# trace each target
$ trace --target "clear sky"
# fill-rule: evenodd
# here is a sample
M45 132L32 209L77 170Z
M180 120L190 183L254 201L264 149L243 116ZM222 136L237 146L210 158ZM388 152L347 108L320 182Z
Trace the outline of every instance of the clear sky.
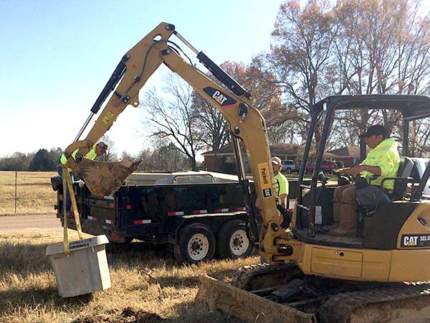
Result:
M281 0L221 0L215 1L181 0L100 1L0 0L0 87L1 91L0 114L0 157L9 155L16 151L27 152L35 151L40 148L65 147L71 143L89 113L90 108L123 54L161 21L173 23L178 31L197 48L202 50L218 63L228 60L247 63L255 55L268 49L270 45L270 37ZM116 152L126 151L134 153L142 149L148 140L142 135L149 124L141 110L129 107L120 117L108 135L115 143ZM162 82L162 77L155 75L152 85Z

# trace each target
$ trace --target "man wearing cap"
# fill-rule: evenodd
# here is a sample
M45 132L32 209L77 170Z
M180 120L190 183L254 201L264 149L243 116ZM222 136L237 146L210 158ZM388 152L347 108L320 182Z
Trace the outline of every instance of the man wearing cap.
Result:
M101 141L100 142L94 145L93 146L84 157L84 158L92 160L95 160L102 156L106 153L108 147L106 143L105 143ZM63 153L60 158L58 170L58 172L62 177L62 166L66 164L67 163L67 159L64 153ZM76 159L76 155L79 149L76 149L76 150L72 152L71 156L75 159Z
M95 160L99 158L105 154L108 146L103 142L101 141L93 146L84 157L84 158L92 160ZM63 177L63 166L67 163L67 159L64 153L63 153L60 158L59 163L57 167L57 171L60 176ZM70 211L71 203L69 193L67 190L66 201L66 209ZM75 160L76 159L76 155L79 149L76 149L76 150L72 152L72 156ZM71 174L72 176L72 182L73 180L73 174ZM80 183L84 183L81 180Z
M280 172L282 165L281 159L278 157L273 157L272 160L272 167L274 175L274 182L276 194L277 202L284 210L287 209L288 185L288 181L284 175Z
M384 126L380 125L373 125L368 128L367 131L360 136L364 138L366 145L371 149L367 155L366 159L359 165L338 170L339 173L362 177L371 185L380 186L384 178L391 177L396 177L400 162L400 157L397 148L397 142L393 139L388 137L388 132ZM355 233L356 229L357 208L356 195L356 186L351 184L338 187L334 193L334 215L335 227L331 232L340 235L349 235ZM394 181L388 180L384 182L384 189L388 190L392 190L394 186Z

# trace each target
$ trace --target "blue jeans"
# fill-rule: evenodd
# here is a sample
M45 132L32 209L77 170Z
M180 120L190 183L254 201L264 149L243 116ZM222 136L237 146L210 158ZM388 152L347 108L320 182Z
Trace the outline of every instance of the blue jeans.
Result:
M66 205L66 211L69 211L71 208L71 200L69 191L67 185L66 187L66 195L67 196L63 197L63 201ZM57 166L57 171L59 175L63 178L63 167L60 165ZM74 177L73 173L70 173L70 176L73 184L74 178Z

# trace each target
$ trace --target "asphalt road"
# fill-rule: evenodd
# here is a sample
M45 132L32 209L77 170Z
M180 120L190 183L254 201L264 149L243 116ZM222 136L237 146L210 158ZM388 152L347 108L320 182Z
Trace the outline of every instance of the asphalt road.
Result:
M38 215L29 215L7 216L0 216L0 232L20 231L30 229L54 229L61 228L61 224L60 219L56 218L55 214L40 214Z

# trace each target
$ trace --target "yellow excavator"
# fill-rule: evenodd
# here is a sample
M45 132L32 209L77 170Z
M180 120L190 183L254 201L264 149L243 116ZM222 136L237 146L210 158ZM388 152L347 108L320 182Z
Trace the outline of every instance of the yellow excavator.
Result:
M420 96L335 96L326 98L313 106L309 130L299 175L299 191L293 215L282 214L277 209L265 122L260 112L253 107L251 94L247 91L202 52L197 50L170 23L161 23L124 55L91 110L90 114L73 143L66 148L67 165L76 175L84 180L89 190L95 195L103 196L111 194L137 166L138 162L108 162L92 161L82 157L109 129L123 110L130 105L139 106L138 92L158 67L163 64L183 78L201 96L215 107L229 123L237 160L240 180L248 194L251 234L259 236L259 252L264 264L239 269L230 284L203 276L198 297L208 303L210 308L222 310L242 320L256 322L384 322L423 321L430 316L430 286L423 282L430 279L430 204L423 196L430 173L430 165L420 178L414 177L414 159L405 158L398 177L392 179L395 183L391 202L373 210L360 210L357 235L353 237L334 237L327 228L332 222L333 192L336 186L329 183L319 172L327 139L337 110L349 109L396 109L403 114L403 152L408 155L408 126L411 121L430 116L430 99ZM323 120L322 134L318 143L312 177L310 184L305 184L304 175L311 149L315 130ZM217 83L196 67L178 44L170 40L173 35L182 42L212 74ZM245 176L240 146L241 141L246 149L255 187L255 197ZM83 140L81 136L104 103L103 110ZM261 217L261 230L257 234L255 214ZM75 159L71 155L75 149L79 149ZM344 184L344 179L339 176L338 185Z

